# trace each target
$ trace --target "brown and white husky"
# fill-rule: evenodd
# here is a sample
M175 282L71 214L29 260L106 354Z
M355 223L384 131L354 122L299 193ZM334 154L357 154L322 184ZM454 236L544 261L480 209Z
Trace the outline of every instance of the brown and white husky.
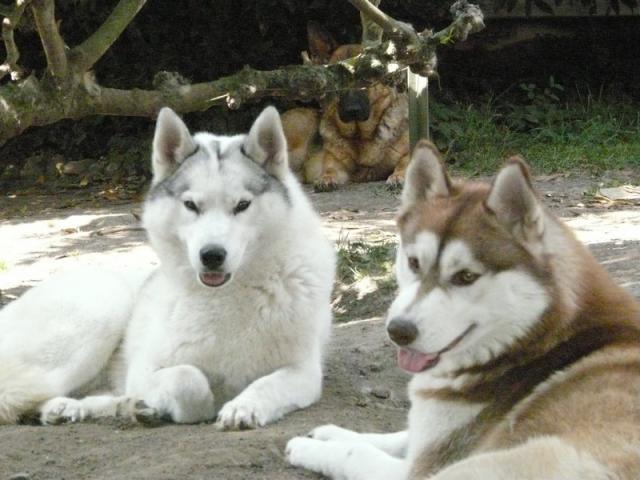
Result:
M564 224L545 208L534 191L526 164L519 158L510 158L491 186L473 182L455 183L450 179L434 146L421 141L415 150L407 174L398 222L400 241L397 258L398 293L387 319L388 336L398 345L398 366L414 374L409 386L411 405L407 431L390 434L361 434L330 425L314 429L308 438L293 438L286 447L289 462L337 479L550 480L640 479L640 309L638 303L616 284Z

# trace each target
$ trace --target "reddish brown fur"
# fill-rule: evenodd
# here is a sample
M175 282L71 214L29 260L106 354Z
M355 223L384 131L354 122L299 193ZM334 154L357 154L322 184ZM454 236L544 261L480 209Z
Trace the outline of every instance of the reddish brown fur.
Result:
M418 397L459 402L486 402L486 407L472 422L424 452L413 466L411 478L421 478L476 452L509 448L541 435L557 436L579 450L587 452L624 479L640 479L640 309L635 299L615 283L589 252L560 221L544 208L545 235L558 243L561 259L552 251L538 256L519 238L514 235L487 205L491 186L471 182L455 183L449 181L449 195L434 195L406 207L397 220L403 242L410 243L422 231L436 232L443 245L450 239L463 239L471 248L477 259L494 271L523 268L547 287L552 296L552 304L534 329L491 362L459 371L460 375L471 374L469 382L460 389L425 390L418 393ZM527 184L531 185L528 169L521 159L510 159L521 168ZM564 372L562 377L549 378L556 372ZM534 390L545 383L543 390Z

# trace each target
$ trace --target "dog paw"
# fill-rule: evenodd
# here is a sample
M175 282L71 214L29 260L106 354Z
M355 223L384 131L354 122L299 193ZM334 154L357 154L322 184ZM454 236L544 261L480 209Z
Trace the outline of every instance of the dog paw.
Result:
M253 429L260 426L264 426L268 421L262 407L256 402L250 400L240 399L235 399L226 403L219 412L216 421L216 426L222 430L240 430Z
M133 411L133 416L136 421L141 424L148 427L156 427L167 423L172 420L165 415L162 415L159 410L148 406L144 401L137 401Z
M404 173L395 173L395 172L389 176L386 181L386 185L388 189L393 190L399 190L403 187L405 177Z
M307 469L331 478L356 478L355 476L346 475L344 468L344 463L349 455L348 448L343 444L331 442L325 442L314 439L302 437L295 437L287 443L285 451L285 457L288 463L294 466ZM357 478L371 478L371 476L358 476Z
M302 437L295 437L287 443L285 450L285 457L288 463L294 466L317 471L319 466L318 463L318 440Z
M328 192L336 190L338 186L337 182L335 178L336 177L324 175L321 180L317 181L314 185L314 192Z
M41 409L40 422L45 425L57 425L69 422L78 422L84 420L86 416L86 413L82 406L82 404L79 400L63 397L56 397L46 402Z
M308 437L314 439L322 441L353 441L358 435L358 433L337 426L332 424L320 426L312 430L308 435Z

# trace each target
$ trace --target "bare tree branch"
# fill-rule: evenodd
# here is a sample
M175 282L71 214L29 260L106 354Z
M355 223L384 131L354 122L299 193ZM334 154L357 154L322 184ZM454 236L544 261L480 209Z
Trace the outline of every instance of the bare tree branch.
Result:
M370 19L367 15L360 11L361 24L362 28L362 39L361 44L365 47L372 46L380 42L382 38L383 31L381 27L376 23ZM371 3L377 8L382 0L372 0Z
M347 70L337 64L327 68L320 65L299 65L271 71L262 71L246 68L235 74L212 81L189 85L172 85L165 87L161 85L155 90L122 90L102 87L96 84L90 74L85 75L82 84L69 89L52 90L45 88L33 75L22 83L22 88L14 90L11 95L4 95L0 107L0 145L10 138L18 135L28 127L46 125L64 119L76 119L91 115L133 116L154 117L162 106L169 106L180 112L202 111L216 105L224 105L235 110L245 103L263 98L282 97L307 101L325 96L329 92L343 88L349 75Z
M348 1L363 14L381 27L386 34L393 34L399 31L415 35L415 32L412 27L396 20L386 14L368 0L350 0Z
M210 82L188 85L173 81L159 81L153 90L122 90L102 87L96 83L88 69L107 49L143 4L143 0L121 0L108 21L78 49L84 50L74 65L67 57L66 47L58 31L53 12L53 0L33 0L31 4L47 58L50 75L39 79L35 74L19 82L20 89L8 84L0 88L0 145L29 127L47 125L63 119L76 119L91 115L106 115L154 117L162 106L169 106L182 113L204 110L220 103L235 110L247 102L265 98L285 96L289 99L307 101L319 99L347 87L365 87L376 82L385 81L389 74L408 67L415 72L426 76L433 72L436 47L441 44L463 38L482 27L482 15L479 9L465 0L458 0L451 9L455 17L450 26L435 34L428 30L417 34L412 27L385 16L387 25L394 25L383 40L365 48L359 56L331 65L305 65L290 66L271 71L259 71L246 67L236 74ZM367 0L348 0L357 5L371 5ZM123 16L114 18L116 10ZM103 39L108 45L99 44ZM51 88L52 81L57 88Z
M452 6L450 10L454 18L453 22L443 30L434 34L431 30L426 30L418 34L411 25L398 21L387 15L379 9L368 0L349 0L361 13L380 26L390 39L386 52L381 52L379 48L373 47L366 49L363 55L370 55L373 62L387 59L387 63L403 64L410 67L413 72L428 76L434 74L435 62L435 50L438 45L466 39L469 34L482 30L484 26L482 13L478 6L471 4L466 0L457 0ZM361 61L361 66L365 65Z
M444 44L457 41L465 41L469 34L476 33L484 28L483 14L478 5L470 4L465 0L458 0L451 6L450 11L455 20L447 27L432 35L432 39L440 44Z
M55 7L54 0L33 0L31 6L36 26L45 54L47 61L47 69L57 83L61 83L67 79L68 70L67 47L59 32L55 17Z
M431 36L433 39L437 40L441 43L458 40L465 41L469 33L474 33L484 28L483 15L480 9L477 5L470 4L465 0L458 0L451 6L450 11L454 17L454 22L443 30ZM384 13L378 8L379 0L374 4L369 0L349 0L361 13L377 24L389 35L395 36L399 34L407 40L415 42L417 34L411 25L396 20Z
M74 60L74 66L80 71L85 71L91 68L106 52L119 37L132 20L145 4L147 0L120 0L110 15L98 29L88 38L81 44L73 49L72 53Z
M246 67L238 73L209 82L152 90L135 90L131 91L105 88L101 89L97 106L98 114L154 117L163 106L168 106L180 112L202 111L216 105L225 105L231 109L238 109L246 103L264 98L286 97L290 99L307 101L325 96L329 92L343 88L346 72L337 66L332 66L328 69L320 65L301 65L270 71L261 71Z
M15 8L6 13L2 23L2 38L5 46L6 54L6 60L0 67L0 80L9 73L12 80L19 80L22 75L22 71L17 63L20 57L20 53L14 38L14 31L21 18L28 3L28 0L17 0Z

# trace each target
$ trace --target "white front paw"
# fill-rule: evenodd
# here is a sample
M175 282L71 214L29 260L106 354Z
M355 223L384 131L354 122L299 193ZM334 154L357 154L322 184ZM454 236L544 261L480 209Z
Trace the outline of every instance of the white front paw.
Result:
M82 406L82 404L79 400L63 397L56 397L46 402L41 409L40 419L42 424L49 425L55 425L70 422L76 422L84 420L86 416L86 412Z
M271 420L267 416L262 405L258 402L246 399L237 398L226 403L219 412L216 423L217 427L224 430L236 430L253 429L259 426L263 426Z
M286 444L285 455L286 459L292 466L300 467L320 473L326 473L322 462L327 460L322 451L322 442L314 439L303 437L295 437Z
M337 426L332 424L320 426L312 430L308 435L311 438L323 441L341 441L345 442L352 441L357 441L358 433Z

